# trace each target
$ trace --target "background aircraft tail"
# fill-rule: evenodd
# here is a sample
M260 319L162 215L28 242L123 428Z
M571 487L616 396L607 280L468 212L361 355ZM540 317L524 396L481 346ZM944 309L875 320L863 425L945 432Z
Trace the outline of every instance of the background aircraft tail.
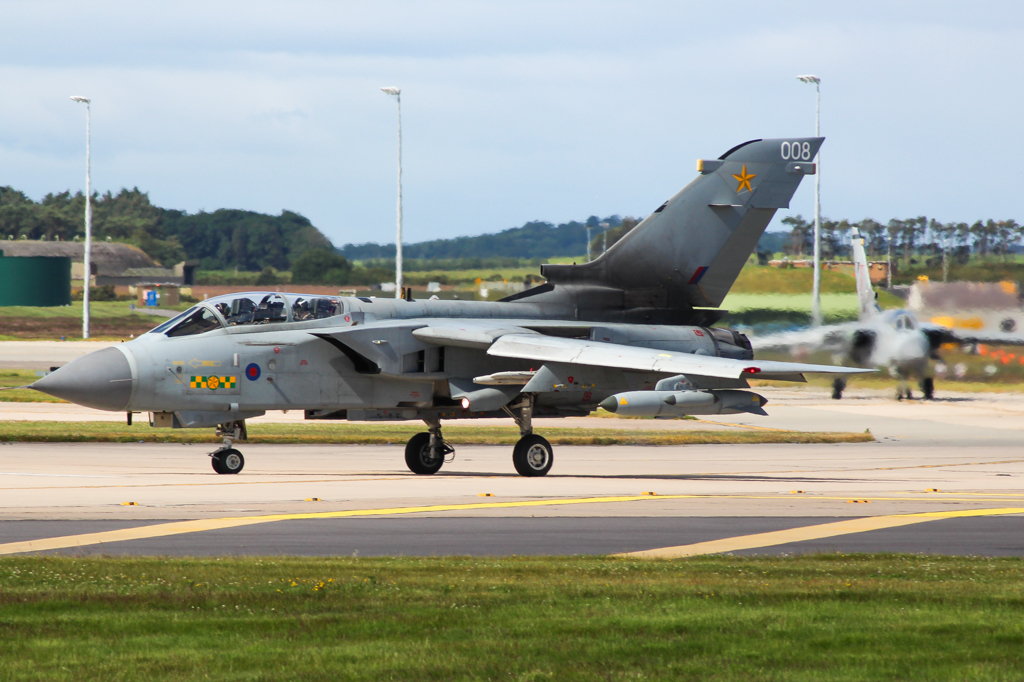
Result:
M778 208L786 208L804 176L815 173L814 160L824 138L790 138L752 141L736 146L717 159L697 161L698 177L654 211L595 261L578 265L549 264L541 267L552 295L560 288L572 298L580 319L607 318L617 311L625 320L685 323L697 314L694 308L719 306Z
M864 246L864 237L856 233L851 238L857 293L859 306L859 319L864 320L873 316L879 311L876 300L876 296L871 283L868 263Z

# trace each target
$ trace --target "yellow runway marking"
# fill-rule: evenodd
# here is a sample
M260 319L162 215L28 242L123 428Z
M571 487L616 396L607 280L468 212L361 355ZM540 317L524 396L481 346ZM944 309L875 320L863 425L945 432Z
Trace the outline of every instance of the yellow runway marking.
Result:
M199 520L165 523L126 529L0 544L0 555L61 549L132 540L144 539L230 528L288 520L322 519L451 511L605 503L689 498L694 496L680 495L676 496L629 496L536 500L509 502L477 503L352 510L328 512L286 514Z
M964 466L982 466L1000 464L1015 464L1024 462L1024 460L1018 459L1006 460L995 461L950 463L934 464L915 465L888 467L879 467L871 468L846 470L849 471L880 471L897 470L927 468L940 468Z
M695 419L696 422L722 426L774 432L788 432L793 431L790 429L782 429L752 425L738 424L699 419Z
M895 515L860 518L785 530L736 537L687 545L624 553L615 556L642 558L663 558L667 559L721 553L780 545L902 526L948 518L999 515L1024 514L1024 508L1002 508Z

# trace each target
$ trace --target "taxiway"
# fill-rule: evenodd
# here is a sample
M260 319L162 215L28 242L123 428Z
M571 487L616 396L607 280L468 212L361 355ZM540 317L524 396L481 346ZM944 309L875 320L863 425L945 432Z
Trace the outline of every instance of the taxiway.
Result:
M205 454L209 446L170 444L0 444L0 553L147 554L188 555L233 554L359 555L532 554L598 554L660 551L664 557L719 552L885 551L1024 556L1024 449L1024 397L1013 395L952 396L945 401L898 403L867 391L837 403L820 391L763 389L772 401L771 417L721 417L701 428L797 428L835 431L872 430L875 443L819 445L559 446L552 474L537 480L514 475L507 446L463 446L437 476L418 477L405 470L402 445L243 445L247 468L238 476L214 475ZM585 419L582 426L594 429L621 420ZM634 421L662 429L672 422Z

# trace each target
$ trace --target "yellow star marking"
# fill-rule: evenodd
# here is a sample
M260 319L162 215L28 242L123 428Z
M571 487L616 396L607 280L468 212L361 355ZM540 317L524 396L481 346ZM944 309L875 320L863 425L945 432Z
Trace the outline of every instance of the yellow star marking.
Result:
M739 183L736 191L738 193L745 189L748 191L752 191L750 181L757 176L754 174L748 174L744 163L740 175L733 174L733 176Z

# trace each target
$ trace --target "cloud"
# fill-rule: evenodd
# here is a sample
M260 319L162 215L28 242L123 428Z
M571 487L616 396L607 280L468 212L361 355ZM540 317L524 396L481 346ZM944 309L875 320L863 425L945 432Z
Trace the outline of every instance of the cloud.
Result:
M406 236L411 241L503 229L536 218L558 221L598 214L646 214L693 178L695 158L716 156L745 139L809 134L813 129L813 91L793 76L811 71L822 77L823 211L830 217L928 215L943 220L1014 216L1021 144L1015 135L1020 98L1007 84L1020 81L1021 11L1013 3L934 4L704 3L532 2L64 3L13 2L0 29L0 181L35 195L82 187L83 110L66 99L71 93L93 96L94 186L101 191L139 185L159 204L191 211L224 206L276 213L287 206L308 216L337 243L390 239L394 229L395 102L378 91L381 85L402 86ZM805 183L793 202L792 213L813 211L812 183Z

